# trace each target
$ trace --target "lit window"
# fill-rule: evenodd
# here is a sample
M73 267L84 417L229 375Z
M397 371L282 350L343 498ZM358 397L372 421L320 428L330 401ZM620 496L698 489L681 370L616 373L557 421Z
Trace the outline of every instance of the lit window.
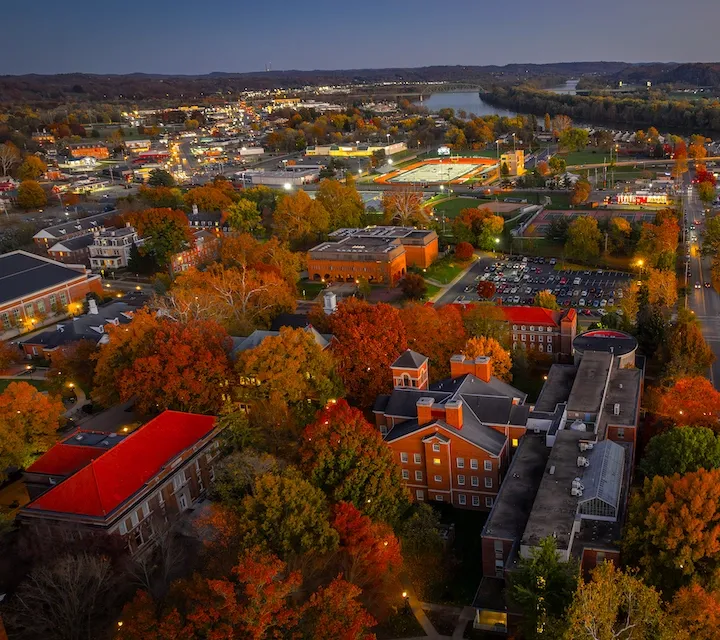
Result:
M470 461L470 465L471 469L477 470L478 468L478 460L476 459L471 459Z
M433 443L432 448L434 452L439 452L440 450L440 444L438 443Z
M423 475L422 471L415 470L415 480L418 481L422 481L423 479Z
M410 477L409 471L407 469L403 469L402 472L402 478L406 480L408 480Z
M513 438L511 442L512 442L512 447L518 447L519 442L517 438Z
M492 461L488 460L485 460L484 463L484 470L487 471L491 471L492 469Z
M439 483L442 482L442 476L440 475L435 475L434 477L434 481Z
M492 488L493 484L493 482L492 478L488 478L487 476L484 480L485 488Z
M401 461L403 463L407 463L408 461L408 455L406 452L402 452L400 455Z
M440 458L433 458L433 465L439 466L441 463L441 462Z
M472 496L472 505L474 506L478 506L480 505L480 501L479 496Z
M458 468L464 468L464 458L458 458L460 457L456 458L456 464Z
M414 463L417 464L421 464L422 458L421 459L421 454L415 453L413 457L414 457Z
M458 497L458 503L461 505L466 505L466 496L463 494L459 494Z
M458 485L465 485L465 476L463 475L458 475L457 477Z

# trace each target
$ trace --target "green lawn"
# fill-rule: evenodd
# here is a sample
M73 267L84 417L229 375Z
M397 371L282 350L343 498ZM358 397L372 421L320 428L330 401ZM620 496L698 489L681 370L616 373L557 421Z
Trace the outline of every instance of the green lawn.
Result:
M483 207L483 201L475 198L463 197L446 198L434 205L434 212L436 216L445 216L451 219L457 217L463 209L470 208Z
M430 299L441 290L441 287L435 285L430 283L426 283L427 285L427 291L424 297L424 299L428 300Z
M551 198L551 203L548 208L555 209L570 209L570 194L565 192L558 192L550 191L540 192L513 190L514 191L502 193L499 197L500 201L507 198L514 198L527 199L528 204L539 204L543 202L543 198L547 196Z
M436 261L433 265L422 271L422 275L427 278L437 281L443 284L448 284L461 272L469 266L469 263L464 263L456 261L452 256L448 256Z
M320 292L326 288L326 284L320 282L308 281L300 281L297 286L298 293L300 298L306 300L314 300L320 293Z
M26 382L42 392L50 389L46 381L40 380L34 380L28 379L24 380L21 378L19 379L0 379L0 393L4 391L8 387L10 383L17 382Z

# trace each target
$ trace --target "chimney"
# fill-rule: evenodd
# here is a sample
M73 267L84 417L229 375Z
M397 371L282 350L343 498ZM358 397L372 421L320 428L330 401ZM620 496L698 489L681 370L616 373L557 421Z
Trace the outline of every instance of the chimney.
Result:
M463 425L463 409L462 411L463 403L459 398L458 400L450 400L445 403L445 422L450 425L460 430Z
M97 315L98 313L98 308L95 299L89 297L88 302L88 313L91 314Z
M193 204L192 207L192 213L193 215L197 215L199 211L198 208L197 204Z
M432 421L432 408L434 404L434 398L428 397L422 397L417 400L416 405L417 410L418 424L421 425L426 424Z
M485 382L489 382L492 374L491 358L487 356L481 356L474 359L474 375Z
M323 296L323 307L325 315L330 315L335 312L337 306L336 295L331 291L326 291Z
M451 368L451 378L456 378L467 373L474 373L471 360L466 359L462 354L452 355L450 362Z

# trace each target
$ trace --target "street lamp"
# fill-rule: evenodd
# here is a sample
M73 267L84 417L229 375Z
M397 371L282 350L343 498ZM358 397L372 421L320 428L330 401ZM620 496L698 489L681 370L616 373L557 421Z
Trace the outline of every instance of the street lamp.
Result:
M283 186L286 191L290 191L292 189L292 185L289 183L285 183Z

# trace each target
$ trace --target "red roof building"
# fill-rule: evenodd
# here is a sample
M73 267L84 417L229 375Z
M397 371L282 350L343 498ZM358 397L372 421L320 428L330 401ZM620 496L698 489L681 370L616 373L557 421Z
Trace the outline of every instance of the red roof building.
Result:
M37 476L48 476L50 488L33 499L19 514L22 524L36 528L77 531L82 535L100 532L123 535L126 539L132 553L139 553L150 547L156 527L151 526L154 520L168 521L168 516L186 511L202 496L214 478L213 464L220 448L215 439L219 432L214 417L173 411L166 411L127 437L101 433L103 439L89 446L79 445L78 436L85 439L85 433L76 432L71 438L55 446L27 470L26 479L35 491L38 487Z

